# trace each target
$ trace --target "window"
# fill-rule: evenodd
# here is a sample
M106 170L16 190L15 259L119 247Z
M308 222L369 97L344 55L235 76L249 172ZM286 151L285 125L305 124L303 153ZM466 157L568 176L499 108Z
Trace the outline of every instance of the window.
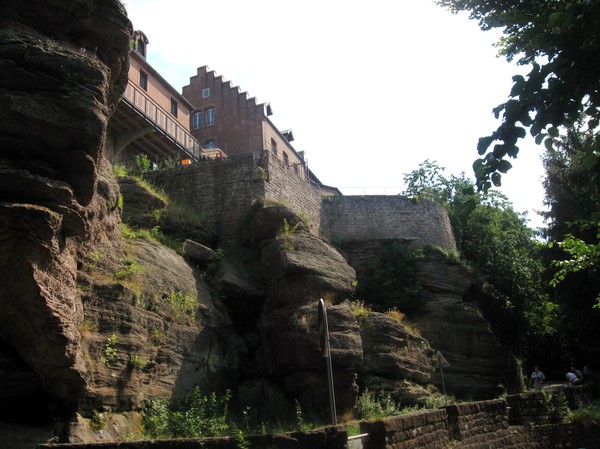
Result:
M140 73L139 84L142 88L143 89L147 91L148 87L148 74L141 70L140 69Z
M202 127L202 112L194 112L192 116L192 129L198 129Z
M211 96L210 88L204 88L202 91L202 98L207 98Z
M145 57L146 55L146 47L145 43L141 37L139 37L137 41L137 52L141 55Z
M178 115L178 104L176 100L172 99L171 100L171 105L170 110L171 108L171 114L175 117L179 116Z
M285 151L283 154L284 165L287 167L289 167L289 158L287 153Z
M213 108L206 110L206 118L205 122L206 126L211 126L215 124L215 109Z
M277 145L276 141L272 138L271 139L271 150L273 155L276 156L277 156Z
M210 149L211 148L217 148L216 141L215 139L209 139L211 140L207 140L204 145L204 148Z

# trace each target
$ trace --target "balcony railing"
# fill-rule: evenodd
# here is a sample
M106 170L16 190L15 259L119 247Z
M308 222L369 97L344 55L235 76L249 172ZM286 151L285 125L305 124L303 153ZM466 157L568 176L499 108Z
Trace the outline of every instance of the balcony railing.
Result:
M152 124L158 128L180 146L190 156L197 161L200 151L200 146L191 134L179 123L175 120L160 106L147 96L145 92L135 85L129 80L123 95L123 99L133 108L145 116Z

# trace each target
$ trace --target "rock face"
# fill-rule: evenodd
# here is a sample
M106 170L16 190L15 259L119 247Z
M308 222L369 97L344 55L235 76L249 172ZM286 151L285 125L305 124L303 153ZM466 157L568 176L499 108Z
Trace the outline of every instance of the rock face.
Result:
M0 369L10 372L14 366L27 365L44 391L66 407L74 408L86 387L87 368L81 350L81 338L75 324L83 320L84 309L76 288L77 259L88 245L103 239L117 240L119 216L116 206L118 190L110 174L110 168L102 156L108 118L126 80L127 52L131 26L118 2L92 1L59 2L6 0L0 6L0 216L0 321L0 339L3 343L3 364ZM1 400L0 408L15 407L15 402ZM22 379L31 385L29 375Z
M290 228L289 224L300 222L289 209L281 206L257 208L245 233L249 241L257 245L265 281L265 297L259 321L259 328L262 339L253 360L258 372L276 379L283 379L283 393L286 398L295 398L304 406L321 409L328 406L327 378L325 360L320 352L317 324L317 305L320 298L324 299L327 308L337 406L339 411L353 408L360 386L381 389L393 393L396 398L407 398L410 385L425 386L430 382L433 371L433 353L426 340L409 335L401 324L384 314L373 313L370 317L358 321L347 300L352 296L356 279L354 270L336 249L296 225ZM429 395L421 388L421 396Z
M444 384L439 370L435 364L429 373L432 381L438 389L461 398L486 398L497 397L505 388L515 384L518 374L517 365L500 345L476 304L466 302L463 298L473 282L471 274L460 262L454 261L432 251L425 251L425 256L419 263L417 269L417 277L425 292L422 308L407 317L416 325L422 335L451 365L444 370ZM360 278L368 264L371 268L386 241L366 241L353 241L342 245L346 250L351 265L356 268ZM423 396L418 389L408 396ZM416 366L429 366L422 361Z
M140 270L119 282L103 282L105 266L102 261L85 269L80 275L79 281L84 307L85 322L82 329L84 353L90 374L84 411L107 407L122 410L131 410L141 407L143 400L152 397L161 397L184 400L195 385L210 385L217 390L235 383L239 362L239 354L244 351L241 340L234 335L228 315L220 303L215 302L199 271L187 264L181 256L153 241L134 240L126 243L123 248L127 258L139 264ZM113 356L109 353L108 347L114 350ZM108 342L113 337L114 345Z
M276 411L296 400L304 407L322 409L328 402L326 366L319 348L317 302L321 297L327 305L338 411L352 409L360 388L385 390L398 399L418 402L429 394L435 370L435 350L441 350L451 364L446 380L458 394L467 382L469 395L496 393L502 362L501 351L477 309L461 300L468 277L444 261L428 260L420 272L430 294L426 313L417 318L425 337L416 336L387 314L375 313L358 320L350 305L357 272L333 246L309 233L301 218L289 208L255 203L242 234L243 247L220 251L209 247L214 237L201 222L189 227L184 257L151 240L121 238L121 192L125 194L124 220L134 226L151 227L161 216L161 229L180 237L182 230L175 206L157 198L130 179L121 179L121 190L104 155L108 119L125 84L131 26L119 0L4 0L0 5L0 286L0 419L33 409L71 420L62 436L65 441L95 437L81 428L86 417L99 410L138 410L145 398L156 396L177 400L185 398L196 384L211 390L236 386L240 404L253 400Z

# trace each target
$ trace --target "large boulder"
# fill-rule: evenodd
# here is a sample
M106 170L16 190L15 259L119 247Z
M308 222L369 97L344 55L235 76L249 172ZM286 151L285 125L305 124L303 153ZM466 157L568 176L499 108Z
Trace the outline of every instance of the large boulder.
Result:
M42 398L49 397L61 408L74 409L84 394L89 377L77 324L83 321L84 309L76 284L78 260L94 245L103 240L112 244L120 242L117 204L118 190L103 154L109 116L122 91L126 78L131 25L119 3L100 0L76 0L72 2L34 0L26 2L7 0L0 4L0 184L0 299L0 339L9 357L2 358L0 370L10 373L29 373L22 376L12 376L13 393L0 402L0 412L11 412L25 403L34 409ZM34 402L21 400L25 396L34 398Z

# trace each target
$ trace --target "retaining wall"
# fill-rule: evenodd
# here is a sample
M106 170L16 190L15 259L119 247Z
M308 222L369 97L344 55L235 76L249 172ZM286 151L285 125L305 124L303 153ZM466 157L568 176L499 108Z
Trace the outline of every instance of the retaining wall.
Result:
M494 400L452 405L439 410L430 410L412 414L394 417L379 421L361 423L361 432L370 434L364 449L406 449L418 447L422 449L434 449L450 447L457 449L518 449L522 448L557 449L578 447L593 448L600 448L600 425L575 423L571 424L558 423L555 404L550 397L539 392L530 392L522 394L508 396L506 400ZM596 391L593 385L584 385L579 387L569 387L562 390L565 397L577 398L574 407L596 398Z
M331 239L338 239L343 241L401 239L422 244L429 244L456 251L456 243L446 209L440 204L427 200L416 201L408 198L397 196L335 196L324 198L323 203L323 209L322 234Z

